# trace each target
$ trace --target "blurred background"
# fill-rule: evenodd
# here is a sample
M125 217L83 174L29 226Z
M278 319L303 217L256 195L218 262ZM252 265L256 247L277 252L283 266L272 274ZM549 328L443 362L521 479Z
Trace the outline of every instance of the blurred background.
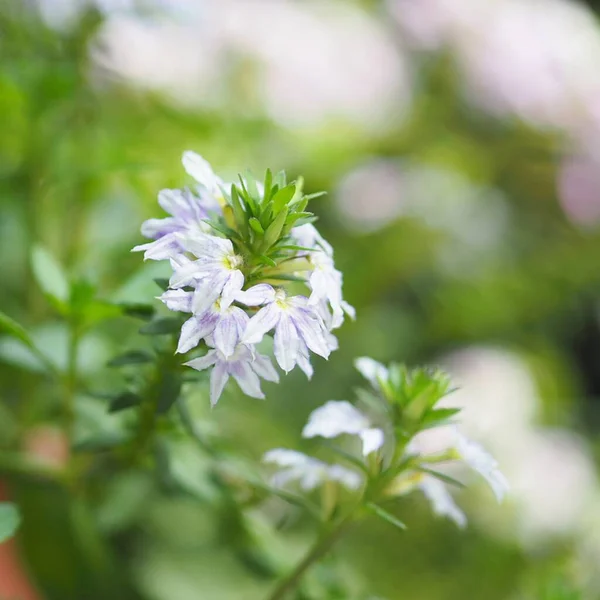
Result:
M306 599L565 600L600 597L600 489L598 466L600 419L600 45L599 3L547 0L0 0L0 308L33 330L36 341L59 366L66 361L66 331L33 281L28 257L33 244L43 243L73 275L92 281L105 299L148 303L158 292L151 279L164 274L164 264L144 264L129 248L140 242L139 224L161 214L155 200L158 190L187 183L179 158L187 148L201 153L226 180L245 170L285 169L291 178L303 174L308 192L328 190L313 206L322 233L334 246L348 301L357 308L357 320L339 330L340 349L328 362L318 361L312 383L294 371L279 385L266 385L267 402L241 397L232 385L212 412L204 388L189 391L194 409L209 431L233 440L254 460L273 446L298 447L300 429L311 409L329 399L350 399L360 377L352 369L352 358L367 354L379 360L444 365L462 389L451 399L465 409L465 428L496 456L513 489L508 501L500 507L482 485L458 495L471 521L465 533L431 515L422 497L405 500L397 512L410 528L404 535L369 520L340 544L331 569L316 569L301 596ZM216 498L201 458L182 439L175 475L188 494L164 493L148 473L119 474L100 495L94 523L109 540L125 584L113 598L172 600L262 598L272 583L261 564L241 554L226 503ZM15 545L5 546L0 558L0 597L89 600L98 597L61 522L61 497L37 486L15 485L10 491L23 507L24 523ZM0 447L15 448L35 429L52 423L58 400L29 354L4 337L0 342ZM115 376L104 367L111 355L140 343L135 326L116 319L90 329L82 343L80 369L91 387ZM295 556L313 534L301 518L280 531L257 509L244 525L264 555ZM78 407L78 435L114 426L101 401L81 395ZM38 592L13 591L27 577Z

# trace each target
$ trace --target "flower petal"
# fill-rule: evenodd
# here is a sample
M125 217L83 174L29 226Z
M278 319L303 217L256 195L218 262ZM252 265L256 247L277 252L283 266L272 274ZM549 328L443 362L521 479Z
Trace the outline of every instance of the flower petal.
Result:
M229 378L225 362L218 361L211 372L210 381L210 398L211 406L215 406L218 401Z
M456 430L456 449L460 455L464 462L486 479L499 502L502 500L509 488L508 482L504 476L499 470L497 461L480 445L464 436Z
M233 354L248 319L247 315L240 308L234 307L231 310L222 312L221 316L214 330L214 341L215 347L221 351L225 357L229 357ZM243 317L236 312L242 313Z
M387 381L388 377L388 371L386 367L380 363L368 357L359 357L354 362L355 368L373 385L377 387L379 386L379 380Z
M275 297L275 290L271 285L265 284L259 284L249 288L248 290L236 292L235 300L247 306L256 306L268 303L273 302Z
M187 352L198 345L199 341L214 330L219 317L218 313L211 311L207 311L203 316L194 316L186 321L182 327L177 349L176 353L183 353Z
M279 365L286 373L290 371L294 368L298 354L299 348L299 337L296 328L289 315L282 311L275 330L274 341L274 351L275 357ZM274 304L270 304L267 308L261 310L266 310Z
M456 523L458 527L463 528L467 525L467 519L465 515L455 503L451 495L442 482L431 476L424 476L419 486L429 501L435 514L448 517Z
M237 270L231 271L227 280L222 289L221 296L221 308L225 309L229 307L238 293L240 292L244 284L244 277L241 271Z
M266 355L257 354L251 364L252 369L261 377L267 381L274 382L279 382L279 375L272 364L271 360Z
M370 428L360 432L359 435L363 443L363 455L367 456L373 452L378 450L384 445L384 434L382 430L378 428Z
M195 358L183 364L192 368L199 371L207 369L208 368L216 363L218 359L218 354L216 350L210 350L206 355L201 357Z
M168 290L158 297L167 307L169 310L181 312L192 313L192 301L193 293L185 291L181 289L176 289L174 290Z
M328 438L333 438L343 434L360 434L364 431L369 429L369 421L363 414L350 403L346 401L337 401L331 400L313 411L310 415L307 423L302 432L302 437L309 438L317 436Z
M187 173L199 183L212 192L217 190L222 181L215 175L211 166L202 156L192 151L187 151L183 153L182 159L182 163Z
M248 343L252 344L259 343L267 332L273 329L277 324L280 318L281 311L273 302L259 310L257 314L250 318L245 331L242 337L242 343Z
M315 314L314 318L306 309L297 309L292 312L292 320L301 338L311 351L325 358L328 358L330 351L324 336L324 328L320 319Z
M252 369L249 363L240 361L230 363L229 371L245 394L252 397L262 399L265 397L260 386L260 380L257 374Z

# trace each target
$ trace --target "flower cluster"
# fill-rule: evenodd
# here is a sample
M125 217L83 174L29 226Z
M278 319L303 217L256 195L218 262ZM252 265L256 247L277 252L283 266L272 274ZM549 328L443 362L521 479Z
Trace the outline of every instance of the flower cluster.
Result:
M173 272L167 289L160 298L168 309L190 315L182 325L177 350L178 354L207 349L205 354L193 358L184 364L198 370L211 369L211 404L216 403L230 375L248 396L263 398L259 378L278 382L278 375L269 358L255 348L267 334L273 333L275 360L286 373L297 366L310 378L313 372L309 354L314 353L326 359L338 344L332 332L343 323L345 314L354 317L354 310L342 298L342 275L335 267L332 248L321 236L313 225L314 216L306 210L309 200L321 194L303 195L301 179L288 184L284 172L273 175L268 169L262 182L249 175L239 179L239 183L226 185L200 155L188 151L183 154L183 167L197 183L192 189L162 190L158 197L159 204L171 216L161 219L150 219L142 225L141 234L153 240L132 250L144 252L145 259L170 261ZM293 293L299 285L307 290L307 295Z
M338 465L330 465L295 451L277 448L266 453L263 461L281 466L270 482L275 486L286 485L293 480L299 481L302 490L309 490L327 481L337 482L350 490L362 489L365 504L382 503L419 489L430 502L435 513L450 518L460 527L465 527L466 517L454 501L445 484L463 485L445 472L445 466L457 462L465 464L483 477L491 487L499 502L508 489L507 481L499 470L497 462L478 444L466 438L451 420L460 410L438 407L439 401L451 391L448 377L441 372L424 369L409 370L393 363L389 368L369 358L360 358L354 364L371 385L370 391L362 390L360 398L368 407L369 416L347 401L329 401L312 412L302 433L305 438L320 437L330 439L346 434L360 437L363 459L337 449L357 470ZM436 435L442 442L442 450L434 453L428 451L425 436ZM377 504L376 511L379 516L388 515L391 521L396 520Z

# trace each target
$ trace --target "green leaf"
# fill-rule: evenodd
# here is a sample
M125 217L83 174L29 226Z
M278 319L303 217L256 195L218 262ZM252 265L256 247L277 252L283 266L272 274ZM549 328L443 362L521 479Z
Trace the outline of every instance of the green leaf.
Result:
M112 359L108 363L108 367L116 367L148 363L154 360L154 356L147 352L139 350L134 350L125 353Z
M285 207L287 206L294 196L296 189L294 184L290 184L277 192L273 197L273 212L277 214Z
M33 343L29 335L24 327L0 310L0 330L21 341L30 348L33 348Z
M259 262L268 266L272 267L276 267L277 263L272 259L267 256L263 255L259 255L258 258Z
M304 199L311 200L316 199L323 196L327 195L327 192L323 191L319 191L321 192L318 192L310 194L304 196Z
M31 254L31 263L34 276L37 282L44 293L61 303L66 303L69 299L69 283L62 267L50 253L44 248L37 245L33 247Z
M155 311L154 306L145 304L137 303L126 304L126 303L118 304L124 315L143 320L148 321L154 317Z
M461 412L461 408L444 408L442 409L433 409L426 412L421 421L420 426L422 429L436 427L447 423L452 417Z
M157 319L148 323L140 328L139 333L145 335L163 335L172 334L178 332L181 327L181 322L179 318L167 317L158 319Z
M267 169L265 173L264 184L264 192L263 203L266 204L270 200L272 191L272 186L273 178L271 170Z
M171 372L167 372L164 376L160 384L159 394L157 408L157 413L162 414L166 413L178 399L181 391L182 381L180 376Z
M142 402L142 398L136 394L132 392L124 392L113 398L109 406L109 412L113 413L137 406Z
M235 185L232 185L231 190L231 206L233 210L235 223L243 236L247 236L248 229L247 222L247 211L242 204L242 200Z
M277 215L266 230L263 242L263 250L265 251L278 242L289 211L285 206Z
M276 280L296 282L301 283L305 283L306 279L295 275L285 274L274 274L272 275L265 275L265 279L270 280Z
M225 225L214 220L205 219L204 222L208 224L212 228L221 233L226 237L232 239L241 239L237 232L232 229L226 225Z
M466 487L463 483L447 475L431 469L422 466L418 466L417 470L428 474L444 482L462 489Z
M393 515L387 511L376 504L371 502L367 502L367 508L376 515L389 523L402 530L406 530L407 526Z
M248 222L252 229L257 233L261 235L264 235L265 231L264 230L258 219L254 217L251 217Z
M289 244L285 244L287 245L282 245L277 247L277 249L286 250L302 251L307 252L314 252L318 250L314 248L310 248L297 245Z
M14 535L21 522L21 516L19 510L14 504L6 502L0 502L0 543L4 542Z

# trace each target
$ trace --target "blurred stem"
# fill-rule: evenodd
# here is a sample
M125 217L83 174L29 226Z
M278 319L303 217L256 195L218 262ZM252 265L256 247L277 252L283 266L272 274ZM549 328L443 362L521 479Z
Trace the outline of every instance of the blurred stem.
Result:
M77 371L78 369L77 358L80 336L78 323L71 320L69 323L69 337L68 346L67 369L65 377L65 388L63 410L63 415L65 426L65 431L70 445L72 441L73 431L75 419L75 399L77 388Z
M304 557L290 574L280 581L280 583L267 600L282 600L291 592L296 589L305 573L311 566L319 561L331 548L335 543L346 531L353 521L354 517L354 512L351 513L326 530L322 535L318 537L315 543Z

